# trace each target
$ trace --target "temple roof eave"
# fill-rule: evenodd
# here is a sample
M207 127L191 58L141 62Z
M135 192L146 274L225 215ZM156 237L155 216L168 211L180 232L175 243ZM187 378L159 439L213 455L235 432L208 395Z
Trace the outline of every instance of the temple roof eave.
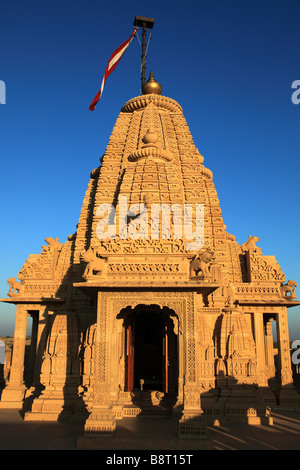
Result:
M139 287L153 287L162 288L169 287L173 288L175 287L196 289L194 288L203 288L210 289L214 290L220 287L219 283L200 281L172 281L132 280L133 279L122 281L118 280L105 281L97 280L81 282L77 282L73 284L73 287L93 287L97 288L102 287L128 287L132 288Z
M276 300L251 300L253 301L242 300L238 302L239 306L248 307L255 307L259 306L270 307L286 307L288 308L300 305L300 301L292 301L281 299L283 300L280 299Z
M20 296L17 294L18 295L7 298L0 299L0 302L8 303L17 305L18 304L40 304L59 303L63 303L66 301L62 299L55 297L50 297L32 296Z
M116 281L102 281L97 281L79 282L73 284L73 287L80 289L89 295L94 296L100 291L105 291L109 290L114 291L124 290L133 291L137 290L138 291L143 290L148 291L174 290L175 287L178 290L191 290L197 292L201 292L208 295L220 287L220 283L206 282L196 282L173 281L162 283L162 282L142 280L143 281L122 281L124 282Z

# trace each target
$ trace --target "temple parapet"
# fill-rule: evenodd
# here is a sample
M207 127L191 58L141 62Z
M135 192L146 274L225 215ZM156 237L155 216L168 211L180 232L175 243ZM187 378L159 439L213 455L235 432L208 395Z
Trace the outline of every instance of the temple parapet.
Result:
M245 253L246 258L247 268L249 278L249 282L259 282L263 281L284 282L285 280L285 276L275 257L276 256L267 256L250 250Z
M71 257L72 241L68 241L64 244L59 242L57 238L47 237L45 240L48 245L42 245L42 250L40 254L30 254L28 258L19 272L18 277L20 282L13 277L8 279L9 289L8 295L11 299L19 302L23 298L36 298L45 299L61 297L66 290L66 282L69 277L70 281L70 261Z

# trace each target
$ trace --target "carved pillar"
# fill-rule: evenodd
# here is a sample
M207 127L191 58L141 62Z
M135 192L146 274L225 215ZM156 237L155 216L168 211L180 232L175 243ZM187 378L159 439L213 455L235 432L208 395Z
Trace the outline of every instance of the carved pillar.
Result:
M43 359L40 378L41 384L45 387L40 395L34 399L30 412L26 413L25 419L31 421L39 419L46 419L50 421L55 421L59 419L67 420L74 415L76 409L81 407L81 402L78 397L78 388L80 376L79 371L79 360L78 356L79 338L79 327L75 310L67 311L60 309L48 317L48 327L46 348L42 350ZM44 342L44 338L39 341Z
M273 348L273 339L272 326L272 322L275 318L267 318L265 321L265 348L266 360L267 372L268 378L272 378L275 377L274 353Z
M109 381L110 375L110 356L111 352L110 343L112 341L110 325L110 313L107 300L105 293L98 292L97 320L96 339L96 355L95 379L93 401L90 415L85 424L85 437L93 437L98 436L111 438L116 428L116 421L111 408L110 389L110 385Z
M95 358L95 336L96 324L91 324L88 328L86 332L85 338L83 341L83 347L82 358L83 362L82 367L82 390L85 394L83 395L85 403L87 403L91 401L92 392L94 384Z
M291 363L290 354L289 337L288 328L287 315L286 308L282 308L277 317L277 337L278 345L279 367L279 381L281 387L292 384L293 384Z
M263 312L256 310L254 313L254 332L256 352L257 368L257 373L258 385L261 387L267 387L268 385L267 377L266 372L265 346L265 340L263 318Z
M277 331L278 353L278 365L279 369L278 373L279 379L279 389L277 393L277 397L279 400L280 405L293 406L300 406L300 401L299 396L295 389L293 382L291 362L290 351L288 326L287 315L287 311L286 307L282 307L278 313L277 318Z
M184 345L185 351L185 365L184 388L184 404L183 413L178 425L178 436L181 438L191 438L204 439L207 437L206 424L203 418L203 411L201 407L200 392L200 388L197 379L199 377L198 366L196 359L196 317L195 294L186 294L185 306L184 323L184 330L183 335L185 339Z
M22 408L25 390L23 378L26 335L27 321L28 314L24 305L18 304L16 308L16 317L15 324L14 341L9 383L3 391L0 404L0 408Z
M176 321L176 325L178 329L178 363L179 361L178 368L179 368L178 375L178 394L177 403L176 405L180 411L183 406L183 398L184 376L185 369L184 350L184 340L182 328L182 319L180 319Z

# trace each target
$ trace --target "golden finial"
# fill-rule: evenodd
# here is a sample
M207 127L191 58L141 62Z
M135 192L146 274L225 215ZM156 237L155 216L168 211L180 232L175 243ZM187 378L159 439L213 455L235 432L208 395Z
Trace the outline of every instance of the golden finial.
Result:
M150 75L148 81L143 84L142 87L142 94L156 94L160 95L162 91L162 87L155 79L152 71L151 70Z

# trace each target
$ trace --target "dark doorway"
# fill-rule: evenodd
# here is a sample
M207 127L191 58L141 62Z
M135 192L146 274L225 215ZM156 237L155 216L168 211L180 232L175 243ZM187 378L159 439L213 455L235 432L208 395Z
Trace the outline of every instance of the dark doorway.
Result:
M163 376L162 372L163 360L162 362L163 333L162 314L147 312L140 312L135 317L135 344L134 367L134 388L138 390L141 386L141 379L144 381L143 386L143 390L156 390L163 391L163 385L162 380Z
M125 319L126 337L126 342L125 346L126 354L126 391L141 390L154 390L168 393L177 394L178 382L178 378L177 335L174 330L174 320L171 318L169 310L153 306L140 306L133 312L127 314Z

